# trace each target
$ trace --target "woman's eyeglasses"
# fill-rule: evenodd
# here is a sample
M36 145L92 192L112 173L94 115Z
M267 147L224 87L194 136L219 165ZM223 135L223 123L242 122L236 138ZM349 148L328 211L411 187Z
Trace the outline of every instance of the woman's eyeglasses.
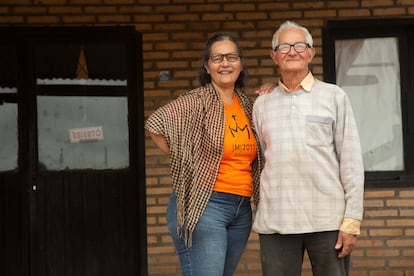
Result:
M238 53L228 53L226 54L212 54L210 57L210 61L211 59L212 63L219 63L223 62L224 58L225 57L228 62L233 63L238 61L240 57Z

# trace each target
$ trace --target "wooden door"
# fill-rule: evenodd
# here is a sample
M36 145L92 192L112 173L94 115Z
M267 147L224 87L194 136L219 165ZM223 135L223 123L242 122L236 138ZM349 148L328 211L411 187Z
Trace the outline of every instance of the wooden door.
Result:
M28 236L22 250L29 255L22 263L27 263L24 275L83 275L87 276L100 275L146 275L145 191L142 93L142 68L140 37L132 28L43 28L39 29L18 29L15 39L17 47L18 65L18 94L19 120L19 147L26 149L20 153L16 175L24 192L18 196L22 203L22 219L18 227ZM10 192L4 188L2 193L6 198ZM3 188L10 185L8 180L4 180Z

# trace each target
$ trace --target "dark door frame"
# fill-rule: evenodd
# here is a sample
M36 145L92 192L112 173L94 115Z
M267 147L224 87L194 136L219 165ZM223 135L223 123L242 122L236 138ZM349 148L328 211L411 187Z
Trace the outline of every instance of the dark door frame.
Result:
M145 149L143 113L143 80L142 37L133 27L126 26L122 27L22 27L0 28L0 40L6 40L16 45L17 59L17 87L19 148L18 153L18 172L11 172L18 175L18 189L21 193L21 212L16 214L21 228L17 232L22 233L15 238L19 240L16 255L15 265L21 266L20 272L24 275L31 276L31 264L35 258L31 258L33 242L30 238L30 234L32 222L32 215L39 206L32 204L37 192L32 190L32 185L36 182L37 172L37 131L36 86L34 51L32 45L34 41L55 39L60 40L82 38L104 40L118 39L126 42L129 59L127 64L128 94L128 110L130 166L127 170L130 181L134 181L137 201L134 205L125 207L138 208L135 212L138 226L136 255L129 262L139 262L139 271L137 275L147 275L146 211L145 180ZM4 264L7 251L6 244L2 242L0 250L0 264ZM0 225L4 223L2 215ZM0 226L0 235L3 233ZM46 246L41 244L37 246ZM9 275L0 273L5 276Z

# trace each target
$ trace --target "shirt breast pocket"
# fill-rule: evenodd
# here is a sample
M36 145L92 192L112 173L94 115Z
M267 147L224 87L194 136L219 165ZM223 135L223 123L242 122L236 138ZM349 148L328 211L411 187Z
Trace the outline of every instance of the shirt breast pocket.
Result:
M306 118L306 141L307 145L316 146L327 146L333 144L333 132L332 128L333 119L330 117L319 116L307 115Z

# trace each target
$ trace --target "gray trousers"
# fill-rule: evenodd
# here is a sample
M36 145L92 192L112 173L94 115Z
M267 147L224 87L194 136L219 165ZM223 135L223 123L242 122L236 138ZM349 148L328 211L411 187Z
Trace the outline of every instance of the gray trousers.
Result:
M312 267L313 276L347 276L349 271L349 266L350 256L341 259L337 258L337 252L334 248L337 240L338 231L323 232L285 235L279 234L259 234L262 269L262 276L301 276L303 259L305 250L307 251Z

